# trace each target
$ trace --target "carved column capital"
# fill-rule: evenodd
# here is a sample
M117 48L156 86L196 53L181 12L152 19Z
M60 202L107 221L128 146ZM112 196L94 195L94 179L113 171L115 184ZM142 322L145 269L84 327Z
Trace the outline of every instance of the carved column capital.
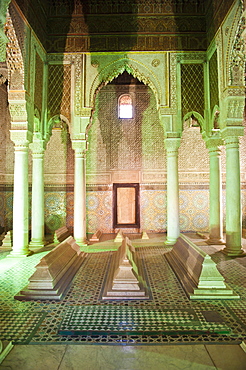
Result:
M86 152L88 148L87 141L85 140L72 140L72 147L75 152L76 157L77 156L80 156L84 158L86 157Z
M239 144L239 137L244 135L244 127L242 126L232 126L224 128L221 132L221 135L224 140L227 147L229 146L227 145L234 145L238 146Z
M15 149L20 148L28 148L32 136L30 131L26 130L10 130L10 137L12 141L13 141L15 145Z
M210 137L206 139L205 140L206 146L210 153L211 152L220 152L220 146L224 145L223 144L223 141L221 137L216 135L215 137Z
M177 154L178 150L178 149L180 145L181 139L177 137L169 137L165 139L165 147L167 151L168 155L170 153L174 153L176 152Z
M45 145L44 140L40 139L34 139L32 143L30 144L30 148L32 152L32 155L35 156L43 156L44 152Z

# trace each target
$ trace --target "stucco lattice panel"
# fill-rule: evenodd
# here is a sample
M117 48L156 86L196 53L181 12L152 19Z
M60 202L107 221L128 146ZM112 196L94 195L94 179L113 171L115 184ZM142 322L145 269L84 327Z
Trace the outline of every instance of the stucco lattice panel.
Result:
M7 54L6 58L8 69L9 74L8 78L11 90L16 90L23 89L24 83L24 69L23 58L18 40L16 36L15 29L14 29L11 17L8 14L7 21L5 27L6 36L8 37L9 41L7 44Z
M165 168L164 133L159 121L155 98L151 90L144 86L135 90L133 95L134 115L133 119L118 119L118 98L125 90L120 91L120 87L107 87L101 89L97 97L96 108L93 119L93 123L89 132L89 148L87 158L87 172L122 170L161 169Z
M96 117L90 130L88 135L89 149L87 153L87 163L86 165L87 173L101 171L106 171L107 167L107 157L106 146L103 141L102 134L101 135L100 121Z
M197 112L203 116L204 114L204 83L203 64L197 64L181 64L181 90L182 110L183 116L189 112L193 111Z
M5 84L4 85L0 85L0 118L1 116L0 125L0 173L4 174L6 169L6 139L7 129L6 125L7 101L7 88Z
M217 55L217 51L215 51L212 56L209 62L209 76L210 96L210 108L213 109L215 105L219 105L219 101L218 82L218 74Z
M3 179L4 182L7 182L6 178L6 174L12 174L14 170L14 148L13 150L14 145L10 138L10 133L9 131L11 126L9 113L8 108L8 103L7 86L3 83L0 87L0 145L0 175Z
M112 207L112 191L91 191L87 193L87 232L92 233L99 229L105 233L109 233L113 232Z
M43 63L38 53L36 53L35 73L35 91L34 102L40 113L42 110L42 106L43 88Z
M164 146L164 132L159 120L157 111L156 107L156 103L154 95L150 89L148 89L148 93L144 96L139 96L140 103L138 107L139 111L139 115L142 116L141 133L142 166L142 170L149 170L158 169L162 170L162 171L166 169L166 152Z
M74 222L74 193L69 191L67 191L66 194L66 226L71 229L73 228Z
M179 150L179 172L187 172L192 171L198 173L209 172L209 154L204 141L200 132L200 127L189 127L184 129L181 140L181 144Z
M44 156L44 173L47 174L53 174L57 175L62 174L66 174L67 172L67 143L62 140L65 137L62 137L62 131L60 130L56 129L52 130L52 135L47 145Z
M48 109L50 118L57 114L62 114L70 120L70 110L71 88L71 70L70 65L65 64L63 65L49 65L48 92Z

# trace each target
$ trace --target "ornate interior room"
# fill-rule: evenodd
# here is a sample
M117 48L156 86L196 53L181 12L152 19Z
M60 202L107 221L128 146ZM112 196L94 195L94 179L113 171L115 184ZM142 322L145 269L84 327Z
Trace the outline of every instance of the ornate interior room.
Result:
M79 369L84 360L87 369L152 369L200 368L243 369L245 359L246 239L246 203L245 64L246 59L245 0L1 0L0 7L0 231L1 301L0 358L1 367L27 369L40 360L47 369Z

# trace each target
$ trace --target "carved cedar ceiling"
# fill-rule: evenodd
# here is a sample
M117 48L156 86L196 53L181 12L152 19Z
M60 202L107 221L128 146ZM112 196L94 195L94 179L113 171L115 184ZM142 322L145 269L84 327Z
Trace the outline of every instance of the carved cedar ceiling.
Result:
M48 52L115 51L129 51L134 50L138 51L185 50L206 50L207 46L230 8L234 0L15 0Z

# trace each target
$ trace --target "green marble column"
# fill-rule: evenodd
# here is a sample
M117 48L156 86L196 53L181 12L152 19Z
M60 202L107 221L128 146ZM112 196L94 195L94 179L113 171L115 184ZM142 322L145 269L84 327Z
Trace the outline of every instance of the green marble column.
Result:
M29 214L28 203L28 146L29 142L25 140L21 141L15 140L15 152L14 175L14 183L13 206L13 246L12 251L10 254L11 257L17 257L26 256L29 252L28 246L29 240L29 222L28 218Z
M223 225L222 202L222 189L221 166L221 151L219 147L223 143L221 139L210 138L206 141L206 145L209 151L210 167L210 181L209 185L210 205L209 230L209 238L207 242L209 244L224 244L223 235Z
M31 241L29 246L31 250L35 250L44 247L44 144L43 140L34 140L30 145L32 152L32 189L32 218L31 225L32 223L31 234Z
M74 195L74 238L77 244L81 246L86 246L86 141L82 140L73 140L73 148L75 151L75 160Z
M167 239L165 244L169 245L173 245L176 241L179 236L180 232L179 221L179 192L178 169L178 149L180 145L180 138L165 138L165 146L167 154Z
M239 144L239 140L238 136L231 136L230 131L223 135L225 141L226 149L226 246L223 252L230 256L235 256L239 255L243 253L241 244L242 230L241 207L241 197L240 174Z

